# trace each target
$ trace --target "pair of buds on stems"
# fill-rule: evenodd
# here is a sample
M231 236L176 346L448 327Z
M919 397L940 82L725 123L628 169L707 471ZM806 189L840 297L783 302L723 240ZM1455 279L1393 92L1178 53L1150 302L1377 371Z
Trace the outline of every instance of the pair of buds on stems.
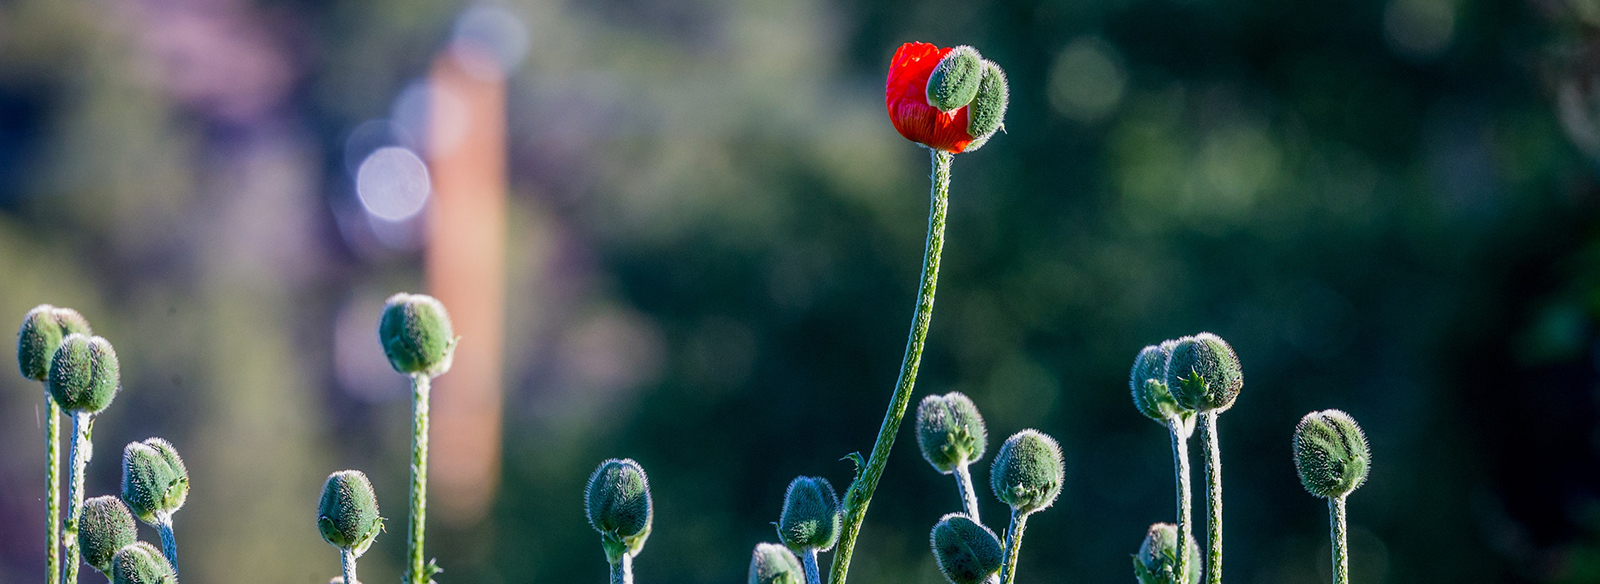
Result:
M83 500L84 477L92 452L91 434L94 417L107 409L121 389L120 367L114 348L105 338L94 336L87 320L75 310L45 304L28 311L18 334L18 361L23 376L46 384L48 570L51 582L76 583L79 558L118 584L176 583L177 572L172 515L184 505L190 485L186 469L174 446L157 437L128 444L123 453L121 496L102 496ZM69 506L63 529L58 529L60 494L58 457L59 443L59 416L63 410L72 417L74 432L70 458L71 470L68 486ZM157 529L162 549L138 540L134 517ZM65 570L58 562L58 552L65 557Z

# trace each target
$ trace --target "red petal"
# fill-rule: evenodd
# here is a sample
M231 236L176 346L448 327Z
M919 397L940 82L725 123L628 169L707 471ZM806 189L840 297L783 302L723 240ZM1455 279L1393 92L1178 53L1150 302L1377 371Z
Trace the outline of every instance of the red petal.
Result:
M921 42L912 42L900 46L892 60L886 85L885 103L891 122L900 134L910 140L938 149L958 153L964 150L973 139L967 131L967 108L963 107L953 112L942 112L927 103L926 86L929 77L941 59L952 50Z

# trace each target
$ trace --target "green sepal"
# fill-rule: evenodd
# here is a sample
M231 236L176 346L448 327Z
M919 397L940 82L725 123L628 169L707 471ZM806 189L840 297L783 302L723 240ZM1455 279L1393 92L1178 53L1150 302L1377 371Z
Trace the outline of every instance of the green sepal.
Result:
M176 572L166 557L153 545L140 540L121 549L113 556L111 580L113 584L177 584Z
M969 104L978 93L983 69L983 61L977 50L970 46L963 45L954 48L941 59L930 74L926 87L926 97L929 104L945 112L951 112Z
M924 457L935 469L944 474L951 474L958 467L981 459L986 449L987 433L983 418L970 398L958 392L953 392L942 396L932 394L922 400L917 408L916 429L918 445Z
M121 549L137 541L137 526L131 513L121 500L113 496L100 496L85 500L80 520L77 541L84 562L104 574L110 575L114 556Z
M1232 406L1243 387L1242 369L1239 359L1231 346L1218 336L1210 333L1202 333L1180 339L1172 349L1166 370L1165 383L1173 396L1184 408L1200 412L1224 411Z
M70 412L97 414L110 405L120 389L120 368L114 348L105 338L78 333L73 333L64 337L53 355L48 376L48 385L52 398L64 409Z
M972 143L967 146L965 151L970 152L982 147L996 133L1004 129L1004 119L1009 101L1008 86L1005 74L1001 68L993 62L985 60L982 67L982 76L975 96L968 107L968 134L974 138Z
M840 503L835 490L825 478L801 476L793 480L786 491L783 507L777 527L780 540L791 549L797 551L812 549L819 551L829 551L837 542L840 534L842 518Z
M354 470L345 470L332 473L325 482L319 503L317 519L317 527L324 540L338 549L350 551L360 558L383 529L383 519L379 513L375 493L370 481L362 472Z
M1165 523L1158 523L1150 526L1138 552L1132 556L1136 578L1140 584L1198 584L1200 580L1202 564L1199 546L1191 537L1189 549L1188 577L1186 581L1181 581L1177 576L1177 560L1178 536L1176 526Z
M981 584L1000 569L1003 559L1003 549L998 537L994 532L961 513L953 513L944 516L935 526L930 534L930 543L941 573L953 584Z
M78 333L88 335L92 333L87 321L75 310L41 303L26 314L18 333L18 362L23 376L36 381L47 381L51 361L63 338L69 334Z
M1345 412L1331 409L1307 414L1297 425L1293 442L1296 470L1306 490L1317 497L1330 498L1346 496L1364 483L1368 475L1371 462L1370 447L1359 425Z
M641 466L631 459L611 459L602 462L590 477L585 490L585 513L592 527L602 535L602 544L606 551L608 561L615 563L624 553L638 555L650 533L653 514L648 478Z
M453 361L454 350L459 340L454 334L450 318L442 303L429 295L398 293L387 299L379 324L380 342L392 367L403 375L423 374L433 377L447 372Z
M747 580L748 584L806 584L803 568L798 558L788 549L782 545L769 543L762 543L757 545L753 551Z
M991 486L996 498L1024 515L1050 507L1059 495L1064 481L1064 460L1059 444L1052 438L1036 430L1029 429L1019 432L1006 440L994 460L991 470Z
M122 497L132 512L143 522L153 525L159 521L160 516L173 514L183 506L189 489L189 479L185 466L172 445L162 438L151 438L141 442L132 442L125 447L123 456Z

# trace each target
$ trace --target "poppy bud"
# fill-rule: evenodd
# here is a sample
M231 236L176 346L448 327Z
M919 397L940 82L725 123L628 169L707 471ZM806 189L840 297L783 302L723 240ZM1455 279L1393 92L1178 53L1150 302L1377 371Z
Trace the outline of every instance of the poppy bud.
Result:
M1064 460L1059 444L1052 438L1036 430L1028 429L1011 436L1002 446L993 463L991 471L991 486L996 497L1019 513L1028 514L1049 507L1060 493L1064 479Z
M100 496L85 500L80 520L77 541L84 562L104 574L111 574L112 560L117 551L137 541L137 528L133 517L123 502L113 496Z
M754 549L749 569L748 584L805 584L803 569L795 555L782 545L767 543L760 543Z
M781 541L791 549L798 551L809 549L824 551L831 549L838 540L841 524L840 504L834 488L825 478L801 476L793 480L788 487L778 525L778 533Z
M1184 579L1180 579L1177 574L1178 558L1177 553L1179 537L1176 526L1166 523L1157 523L1151 525L1143 542L1133 558L1135 576L1140 584L1180 584L1200 582L1201 572L1201 560L1199 545L1191 539L1189 549L1188 576Z
M611 459L602 462L590 477L585 490L585 509L590 525L600 533L609 559L613 563L625 553L636 555L642 547L650 532L653 515L653 508L647 476L640 465L631 459Z
M1331 409L1307 414L1297 425L1293 442L1296 468L1304 487L1313 495L1323 498L1345 497L1365 482L1370 466L1370 449L1362 430L1348 414L1338 410Z
M73 412L96 414L104 410L112 401L120 388L119 366L116 354L111 344L102 337L73 333L64 337L52 358L48 379L49 389L53 398L63 409Z
M1000 569L1003 561L1003 549L998 537L989 529L962 513L953 513L944 516L935 526L930 535L931 544L939 569L952 584L981 584Z
M457 341L447 312L442 304L433 297L419 294L398 293L387 299L379 325L379 336L386 355L393 368L403 374L423 374L434 376L444 373L450 368Z
M973 142L966 151L976 150L1004 126L1004 118L1008 105L1008 84L1003 70L993 62L985 60L982 65L982 74L975 96L968 107L968 134L973 137Z
M951 112L971 102L978 91L983 62L976 49L964 45L953 48L941 58L933 69L927 82L926 92L927 102L942 111Z
M123 463L122 496L134 514L147 524L154 525L163 521L160 516L176 512L185 502L189 484L186 468L172 445L162 438L150 438L145 441L129 443L124 450Z
M374 490L369 480L361 471L345 470L332 473L325 482L318 509L317 526L324 540L338 549L351 551L358 557L364 553L382 530L383 520L379 513Z
M1160 423L1166 424L1174 417L1184 414L1185 410L1170 393L1165 382L1167 362L1177 341L1168 340L1158 345L1146 346L1137 356L1130 374L1130 388L1134 403L1142 414Z
M48 377L51 361L63 337L71 333L92 334L87 321L73 309L42 304L27 312L18 334L18 363L24 376L35 381L45 381Z
M1241 364L1233 349L1219 337L1210 333L1203 333L1178 340L1168 361L1165 380L1169 391L1184 408L1202 412L1226 410L1233 405L1243 385Z
M148 542L138 541L122 548L113 556L111 578L113 584L177 584L176 572L160 550Z
M958 467L980 459L985 452L987 438L985 424L974 403L966 396L957 391L942 396L931 395L923 399L918 407L916 422L918 445L924 457L935 469L944 474L950 474Z

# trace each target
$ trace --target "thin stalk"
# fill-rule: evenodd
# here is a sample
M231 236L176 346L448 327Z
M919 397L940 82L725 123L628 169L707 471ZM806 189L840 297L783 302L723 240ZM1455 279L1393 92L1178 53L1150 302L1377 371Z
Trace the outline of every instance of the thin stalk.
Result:
M163 553L173 569L174 576L178 576L178 566L177 551L172 522L171 514L165 511L159 511L155 514L157 520L154 525L161 541Z
M805 573L806 581L807 584L821 584L821 579L817 559L817 550L814 548L806 548L800 555Z
M61 529L60 506L61 502L60 455L60 425L61 409L46 388L45 393L46 414L45 425L47 463L46 472L47 494L46 500L47 510L47 564L48 582L53 583L60 579Z
M1348 584L1347 523L1345 496L1329 498L1329 508L1331 523L1333 584Z
M426 504L426 490L429 414L429 395L431 380L426 374L419 373L411 375L413 394L412 406L413 422L410 498L410 520L408 524L408 553L409 567L406 578L410 584L427 584L428 576L424 569L424 554L423 550Z
M356 575L356 556L353 551L345 549L340 550L344 584L359 584Z
M1187 446L1188 436L1182 434L1175 423L1171 432L1174 456L1177 491L1178 518L1177 529L1179 536L1176 571L1180 584L1186 584L1188 580L1190 556L1189 552L1192 539L1191 526L1191 494L1190 467Z
M611 564L610 579L610 584L632 584L633 580L631 565L632 553L625 553L620 556L617 562Z
M1217 426L1219 412L1214 410L1202 414L1200 421L1200 429L1205 459L1205 479L1207 483L1208 543L1206 578L1208 584L1222 584L1223 515L1221 465Z
M954 154L934 149L932 155L933 168L929 223L918 300L896 388L881 426L870 457L846 493L842 535L831 565L830 580L831 584L844 584L857 537L869 503L884 469L912 393L931 318L941 252L943 245L951 165Z
M78 547L77 538L83 507L85 474L87 465L92 455L91 433L94 419L93 414L82 412L72 412L74 438L70 448L69 459L71 467L67 494L69 502L68 513L62 535L64 552L62 584L75 584L77 579L80 551Z
M1010 527L1007 533L1007 540L1001 568L1000 579L1000 584L1013 584L1015 577L1017 559L1020 552L1020 546L1028 514L1019 512L1013 508Z
M957 466L955 475L958 491L963 501L965 514L974 522L981 524L977 498L969 470L969 464L964 463Z

